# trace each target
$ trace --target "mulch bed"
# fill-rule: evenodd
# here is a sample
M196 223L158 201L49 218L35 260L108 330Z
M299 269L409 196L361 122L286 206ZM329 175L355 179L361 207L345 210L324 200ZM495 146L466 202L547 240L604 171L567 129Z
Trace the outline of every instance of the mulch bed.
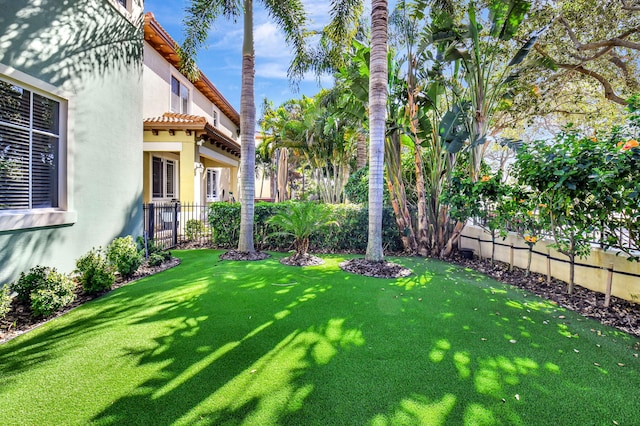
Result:
M342 270L352 273L377 278L397 278L409 276L412 272L411 270L400 265L385 261L377 262L369 261L363 258L356 258L343 262L339 265Z
M46 318L34 318L28 305L18 302L17 298L13 298L11 309L2 320L0 318L0 344L28 331L81 305L89 301L97 298L127 284L142 278L165 270L177 266L181 261L177 258L173 258L158 266L150 266L146 263L142 265L134 275L126 280L117 275L116 281L110 290L96 294L88 294L84 293L81 286L76 287L76 299L70 304L50 317Z
M230 250L219 256L220 260L245 261L254 261L263 260L268 258L271 256L265 252L242 252L235 250Z
M279 263L290 266L314 266L324 264L324 260L316 256L306 253L308 254L300 255L294 254L294 255L287 257L281 259Z
M498 262L491 263L489 259L465 259L457 255L448 261L476 270L501 282L520 288L549 300L561 307L577 312L586 317L592 318L604 324L618 329L635 336L640 337L640 305L611 295L609 308L604 306L605 295L576 285L571 296L566 292L568 284L553 277L548 284L546 275L531 272L528 277L525 270L515 267L509 272L509 264Z

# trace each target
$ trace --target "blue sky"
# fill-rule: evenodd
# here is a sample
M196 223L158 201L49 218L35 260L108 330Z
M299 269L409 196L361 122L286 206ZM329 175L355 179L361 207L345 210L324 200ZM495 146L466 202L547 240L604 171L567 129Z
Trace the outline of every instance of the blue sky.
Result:
M256 64L255 97L258 109L265 97L278 105L287 100L305 95L311 96L318 92L321 86L330 88L333 79L327 76L322 79L319 86L316 78L310 74L301 82L299 93L292 92L286 73L291 59L290 50L286 44L283 35L269 19L267 13L260 7L261 2L255 1L257 8L254 19ZM197 63L206 76L211 80L233 106L239 111L240 105L241 61L242 27L241 22L234 24L221 18L210 33L207 46L199 52ZM145 10L153 13L158 21L179 44L183 41L183 20L188 0L145 0ZM329 20L330 0L303 0L314 27L319 29ZM391 8L396 1L390 1Z

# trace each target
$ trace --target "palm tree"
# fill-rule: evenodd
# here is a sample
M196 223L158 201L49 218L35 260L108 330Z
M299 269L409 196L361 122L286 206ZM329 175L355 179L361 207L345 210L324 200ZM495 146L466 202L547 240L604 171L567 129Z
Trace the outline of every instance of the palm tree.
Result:
M256 111L254 91L255 57L253 35L253 0L192 0L185 19L185 39L179 51L181 57L183 72L194 80L200 75L195 65L195 56L198 49L207 39L209 29L218 16L234 20L242 16L244 26L242 56L242 77L240 119L241 142L240 185L241 219L238 252L250 254L255 253L253 237L255 186L255 141ZM277 1L261 0L261 2L277 25L283 30L286 40L294 49L296 58L289 70L290 77L298 76L294 64L302 61L305 56L305 41L303 28L307 22L302 0L285 0Z
M367 249L365 259L372 262L382 262L384 258L382 243L383 182L385 127L388 73L387 54L387 43L388 5L387 0L371 0L371 39L369 97L369 126L370 132L369 155L369 225Z

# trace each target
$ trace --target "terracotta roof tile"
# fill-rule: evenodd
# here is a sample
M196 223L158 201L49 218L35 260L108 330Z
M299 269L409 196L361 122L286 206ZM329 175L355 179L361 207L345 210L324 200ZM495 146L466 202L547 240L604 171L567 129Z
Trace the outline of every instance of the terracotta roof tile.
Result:
M145 118L143 123L154 124L191 124L202 125L203 127L208 123L205 117L193 115L168 112L159 117Z

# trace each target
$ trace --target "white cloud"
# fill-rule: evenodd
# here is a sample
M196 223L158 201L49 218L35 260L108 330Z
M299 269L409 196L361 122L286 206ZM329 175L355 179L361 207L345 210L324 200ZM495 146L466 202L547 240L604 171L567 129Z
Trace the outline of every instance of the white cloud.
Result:
M265 61L261 61L257 60L256 63L256 77L275 79L287 79L287 75L288 63L281 62Z
M257 57L270 58L291 58L290 50L287 45L282 31L272 22L266 22L255 27L254 32L254 46Z

